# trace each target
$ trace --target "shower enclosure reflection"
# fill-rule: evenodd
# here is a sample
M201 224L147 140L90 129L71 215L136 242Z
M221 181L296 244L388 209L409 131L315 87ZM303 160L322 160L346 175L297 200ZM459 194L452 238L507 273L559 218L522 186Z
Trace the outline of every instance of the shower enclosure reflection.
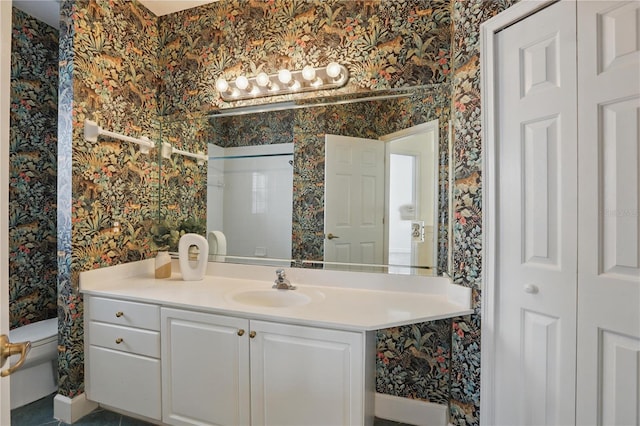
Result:
M215 260L221 260L220 256L231 255L236 258L252 258L254 263L262 263L261 259L269 264L273 264L274 259L289 259L291 255L292 203L293 169L292 165L293 153L293 143L285 144L224 148L209 143L209 162L207 192L208 203L207 212L207 226L209 241L216 239L216 244L210 244L211 249L218 248L210 253L217 256Z

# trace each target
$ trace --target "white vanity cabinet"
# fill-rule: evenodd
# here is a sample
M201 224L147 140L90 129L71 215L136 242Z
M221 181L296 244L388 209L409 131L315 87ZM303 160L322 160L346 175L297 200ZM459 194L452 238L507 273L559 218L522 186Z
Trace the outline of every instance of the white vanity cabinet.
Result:
M170 279L154 279L154 259L81 272L80 287L85 299L86 338L85 359L87 398L104 405L171 425L333 425L373 425L375 390L375 330L471 314L471 289L452 285L448 279L402 276L379 280L380 274L336 273L300 268L295 282L302 283L296 291L278 291L271 289L272 267L217 263L201 282L183 281L178 274ZM350 284L331 286L322 283L327 281ZM266 282L257 276L269 276Z
M367 424L372 422L374 372L373 368L374 340L371 333L343 331L252 320L162 307L163 421L170 424L253 425L344 425ZM368 344L371 362L365 362L365 348Z
M161 374L160 351L160 308L155 305L98 297L85 297L85 352L86 390L87 398L93 401L153 419L161 420Z

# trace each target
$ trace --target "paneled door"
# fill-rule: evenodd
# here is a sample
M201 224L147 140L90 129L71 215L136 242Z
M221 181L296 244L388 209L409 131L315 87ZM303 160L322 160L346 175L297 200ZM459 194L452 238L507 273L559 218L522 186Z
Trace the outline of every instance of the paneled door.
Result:
M577 424L640 425L640 166L640 1L578 1L578 96L579 212L577 402Z
M561 2L554 4L522 21L499 32L496 37L497 71L496 79L497 121L497 236L495 358L495 392L494 405L496 425L569 425L575 422L576 294L577 238L576 69L575 2Z
M498 235L488 239L484 295L483 348L489 351L483 358L483 414L486 424L514 424L640 425L640 1L563 1L546 6L542 3L526 0L487 23L483 29L485 79L490 73L497 89L485 91L487 113L496 112L496 121L485 118L487 144L488 222Z
M324 260L331 262L377 264L383 264L384 244L383 238L384 230L384 196L385 150L384 141L335 135L325 135L325 231Z

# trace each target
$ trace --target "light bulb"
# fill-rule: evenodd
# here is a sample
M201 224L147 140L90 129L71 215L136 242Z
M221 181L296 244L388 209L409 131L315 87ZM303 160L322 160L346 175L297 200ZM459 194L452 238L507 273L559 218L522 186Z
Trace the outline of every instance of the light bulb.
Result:
M291 72L287 69L280 69L278 73L278 77L279 81L286 85L291 81L292 77Z
M341 67L338 63L334 62L332 62L327 65L326 72L328 76L334 78L334 79L340 76L341 72Z
M246 76L240 76L235 80L235 84L238 89L242 90L246 90L249 86L249 82Z
M314 80L316 75L315 67L314 69L311 65L306 65L302 70L302 75L305 80L310 81Z
M258 86L265 87L269 85L270 81L269 77L266 73L262 72L256 76L256 82Z
M216 86L217 90L221 93L226 93L229 89L229 85L227 81L223 78L219 78L216 82Z

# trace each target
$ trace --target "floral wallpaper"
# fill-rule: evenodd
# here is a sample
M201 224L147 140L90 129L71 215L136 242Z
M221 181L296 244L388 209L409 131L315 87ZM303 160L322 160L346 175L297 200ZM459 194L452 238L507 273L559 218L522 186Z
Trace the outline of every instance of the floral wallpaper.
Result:
M11 328L56 317L56 280L57 274L56 251L57 120L58 30L13 7L12 13L11 84L10 133L9 245L10 249L9 268L9 315Z
M199 164L195 158L179 155L171 155L170 158L160 158L159 211L159 217L168 230L173 232L172 237L164 238L165 231L160 228L152 228L152 232L155 238L155 247L164 247L168 245L170 251L177 252L179 239L182 234L191 232L205 235L206 231L207 201L207 176L208 168L207 163ZM194 153L208 153L208 143L213 136L211 128L206 120L193 117L179 121L161 120L161 133L160 140L164 143L169 143L172 147Z
M480 38L480 24L516 3L518 0L453 0L454 30L452 48L453 91L452 96L452 109L454 133L454 175L453 274L454 282L472 288L475 313L469 316L452 319L452 348L450 402L450 422L455 425L478 425L480 401L480 360L482 245L482 203L481 192L482 158L479 42Z
M514 0L343 0L226 0L158 18L132 0L63 0L60 51L59 167L58 180L58 314L60 321L60 393L72 397L83 390L82 303L77 291L78 271L150 257L154 252L148 226L160 216L179 222L186 215L202 215L201 207L185 201L197 199L203 175L196 162L177 157L159 160L157 151L146 158L131 146L101 139L96 148L82 139L82 121L90 117L109 130L170 141L180 148L185 134L204 146L206 131L195 123L198 118L222 108L252 103L224 104L215 91L214 81L221 75L231 79L240 73L272 72L283 66L323 65L334 59L346 64L351 74L350 82L338 94L360 93L420 86L440 87L444 92L433 92L434 105L426 101L424 110L442 105L437 98L450 89L454 136L455 185L454 190L454 282L474 288L475 315L378 332L378 391L449 404L452 424L479 424L481 226L481 160L479 64L479 24L512 4ZM312 120L325 120L327 130L335 125L360 130L357 123L370 123L362 112L352 111L349 120L339 121L328 107L324 111L303 109L293 119L300 150L319 150ZM157 206L163 185L175 183L185 187L165 195L177 201ZM317 192L302 189L298 197L308 197L310 205L320 206ZM301 171L297 188L305 188L305 179L314 179ZM291 99L285 96L252 102L273 102ZM193 121L189 126L168 123ZM322 92L298 98L329 95ZM312 209L303 214L320 214Z
M145 136L157 141L159 134L159 124L157 114L157 89L159 85L156 56L158 47L156 17L134 1L68 0L61 3L62 20L60 34L60 112L59 129L58 224L58 311L60 335L59 354L59 392L70 398L83 391L83 345L82 300L78 292L78 275L81 271L144 259L153 256L148 228L157 220L159 188L157 149L153 149L150 154L142 154L136 145L100 137L96 143L84 141L84 119L94 120L104 129L136 137Z

